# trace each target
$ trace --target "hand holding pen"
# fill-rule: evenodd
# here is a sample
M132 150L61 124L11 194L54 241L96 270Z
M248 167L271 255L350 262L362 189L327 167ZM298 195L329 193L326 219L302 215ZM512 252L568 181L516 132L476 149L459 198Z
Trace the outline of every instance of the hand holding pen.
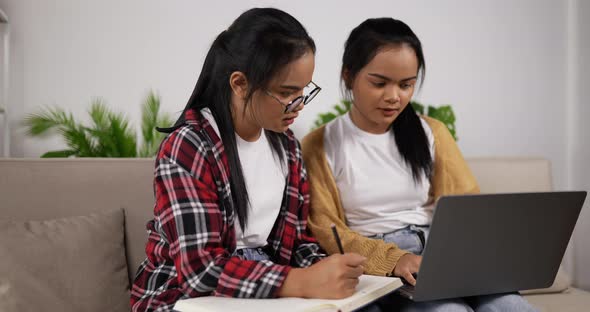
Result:
M334 236L335 240L339 250L340 254L344 254L344 252L341 241L336 228L335 224L332 224L331 226L332 232Z
M366 258L356 253L344 253L341 241L335 226L332 226L332 232L335 238L340 253L336 253L327 257L307 268L302 269L296 268L291 269L283 286L283 291L289 289L289 285L307 285L298 291L285 293L282 291L281 296L293 296L309 298L338 299L342 299L350 296L355 293L359 280L359 276L363 274Z

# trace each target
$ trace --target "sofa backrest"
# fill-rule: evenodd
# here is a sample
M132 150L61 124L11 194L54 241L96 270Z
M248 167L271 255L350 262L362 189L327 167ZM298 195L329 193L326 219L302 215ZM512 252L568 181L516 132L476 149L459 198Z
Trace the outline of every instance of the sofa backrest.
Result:
M40 220L82 215L112 209L121 208L125 209L125 232L126 252L130 283L140 263L146 258L144 250L147 237L145 225L153 216L153 175L154 159L70 158L68 159L0 159L0 218L19 221L32 220ZM551 169L548 160L536 158L468 158L467 160L484 193L546 191L551 189Z
M90 214L94 212L123 208L125 212L125 242L129 277L131 282L139 265L145 258L145 244L147 240L146 222L153 217L153 173L154 159L70 158L67 159L0 159L0 218L18 221L35 220L42 220Z
M521 192L544 192L552 190L552 183L551 166L548 160L540 158L493 157L482 157L478 158L466 158L468 164L478 182L482 193L498 193Z

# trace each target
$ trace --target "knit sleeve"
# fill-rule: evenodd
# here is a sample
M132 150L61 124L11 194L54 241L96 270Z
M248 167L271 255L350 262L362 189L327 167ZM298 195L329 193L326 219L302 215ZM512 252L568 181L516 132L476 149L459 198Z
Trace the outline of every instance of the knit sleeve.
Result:
M435 200L444 195L467 194L472 194L479 193L479 187L475 178L467 164L458 146L446 126L441 122L435 119L423 116L432 130L434 137L434 143L436 152L434 162L434 173L431 182L431 188L430 195Z

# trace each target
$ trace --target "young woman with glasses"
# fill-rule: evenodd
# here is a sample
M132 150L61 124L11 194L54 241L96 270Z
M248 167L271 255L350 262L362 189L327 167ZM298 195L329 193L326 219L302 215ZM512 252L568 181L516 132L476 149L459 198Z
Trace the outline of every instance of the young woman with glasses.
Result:
M195 88L184 111L174 127L162 130L170 133L162 143L156 159L154 187L155 195L154 219L148 222L147 258L140 266L131 290L132 311L170 310L179 299L209 295L246 298L266 298L283 296L317 298L342 298L353 294L365 258L357 254L335 255L326 258L316 241L309 236L306 227L309 202L309 194L306 170L302 163L300 145L289 128L300 111L321 89L311 81L314 68L315 44L301 24L286 12L270 8L249 10L241 15L215 39L207 55Z
M349 113L310 133L303 141L304 160L308 168L311 191L310 228L323 247L331 254L339 251L331 235L330 225L335 223L345 249L367 257L366 274L401 277L413 285L421 262L421 255L428 235L435 200L442 195L476 193L480 190L475 180L446 126L437 120L418 115L409 104L417 84L423 81L425 73L425 62L420 40L404 22L390 18L367 19L353 30L346 42L342 63L341 78L345 95L354 103ZM518 294L482 296L465 299L442 300L433 302L415 303L395 294L366 309L370 311L474 311L533 311L532 307Z

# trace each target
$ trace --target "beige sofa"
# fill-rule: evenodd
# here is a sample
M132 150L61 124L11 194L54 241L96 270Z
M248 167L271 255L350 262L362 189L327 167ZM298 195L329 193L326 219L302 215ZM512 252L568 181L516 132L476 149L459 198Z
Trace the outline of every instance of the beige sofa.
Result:
M153 159L0 159L0 274L0 311L128 311L128 288L138 266L145 257L144 246L146 239L145 223L152 217L153 200L152 183ZM480 184L482 192L546 191L551 189L550 163L542 159L504 158L476 158L468 161ZM561 272L552 288L536 294L527 294L526 298L542 311L586 311L590 306L590 293L570 287L568 277Z

